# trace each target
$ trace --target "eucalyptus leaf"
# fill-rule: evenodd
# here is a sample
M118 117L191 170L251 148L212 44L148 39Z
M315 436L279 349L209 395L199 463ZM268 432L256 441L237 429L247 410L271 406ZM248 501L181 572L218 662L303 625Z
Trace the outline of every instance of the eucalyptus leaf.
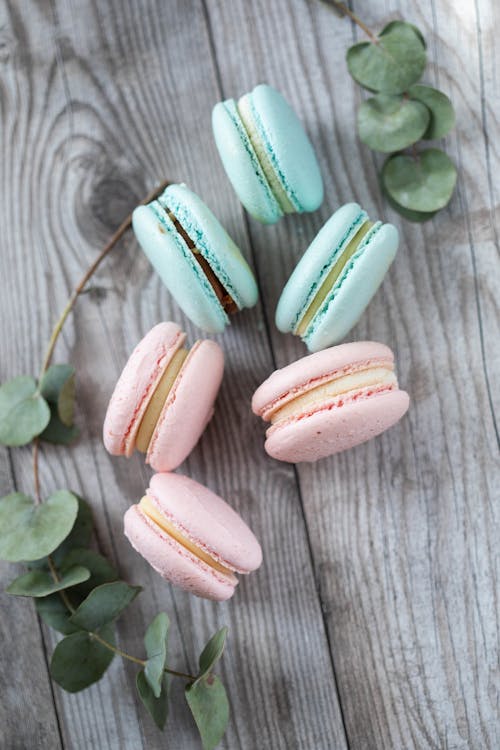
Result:
M430 119L430 113L425 105L417 101L413 101L402 95L395 95L379 94L362 103L358 113L358 127L361 140L373 150L388 153L404 149L419 140L427 130Z
M430 112L430 121L428 127L422 137L427 140L438 139L446 135L455 125L455 114L453 106L449 98L442 92L432 87L424 85L418 84L411 87L408 92L411 99L422 103L427 107Z
M77 565L68 569L61 577L58 582L54 581L52 575L42 570L34 570L24 574L14 580L6 589L7 593L18 596L43 597L58 591L74 586L90 578L90 572L87 568Z
M52 554L54 561L57 565L61 564L68 554L74 548L84 548L89 544L91 537L94 523L91 509L89 504L82 498L75 494L78 504L78 509L77 516L70 533ZM79 563L89 567L88 563L83 563L80 558Z
M409 27L413 30L419 39L425 50L427 46L424 36L418 27L411 23L398 20L395 20L388 23L383 29L380 33L380 36L386 34L390 31L402 25Z
M44 430L50 420L50 410L47 403L37 390L36 382L33 378L26 376L19 376L3 384L0 388L0 443L10 447L25 445Z
M220 658L223 652L227 636L228 628L224 626L208 641L199 658L200 673L197 681L209 673L215 664Z
M149 684L156 698L159 698L162 687L162 680L166 664L167 654L167 641L170 622L166 613L160 612L152 621L147 630L144 638L144 642L148 659L146 663L144 672L145 678Z
M35 599L36 610L46 624L64 635L68 635L78 631L79 629L69 621L70 613L66 607L58 593L44 597ZM71 601L73 601L73 590L71 593Z
M50 554L69 534L77 516L78 505L77 498L66 489L53 493L43 504L35 505L31 498L21 493L14 493L0 499L0 559L15 562L37 560Z
M118 577L118 572L108 560L98 553L90 549L76 548L69 551L67 555L62 561L60 565L60 570L62 574L76 565L83 566L89 570L90 577L75 588L75 590L82 600L95 588L105 583L115 581Z
M420 37L415 31L412 25L401 22L384 29L378 38L377 44L371 41L358 43L350 47L347 52L347 63L350 74L361 85L370 90L390 94L402 93L419 80L424 70L426 62L426 52Z
M441 209L449 202L455 186L457 175L455 166L448 156L442 151L437 149L428 149L419 153L416 158L402 154L397 154L389 157L384 164L382 171L382 179L384 187L394 201L402 207L413 211L430 212Z
M78 631L66 637L58 643L53 653L50 668L51 676L63 689L73 693L84 689L100 679L110 664L114 655L113 651L102 645L90 634L82 631ZM99 634L107 642L114 646L114 632L111 624L103 627Z
M201 738L204 750L213 750L220 742L226 730L229 719L229 704L224 686L217 676L210 674L192 684L187 686L185 690L185 697L197 725Z
M382 185L382 189L384 196L393 209L399 213L404 218L415 223L422 223L433 218L437 212L418 212L407 209L401 206L390 196Z
M166 673L163 677L160 694L156 695L148 681L143 669L137 674L136 681L136 687L141 700L147 710L160 730L164 730L168 714L168 703L169 681Z
M75 426L66 426L60 419L58 415L57 408L54 404L50 404L50 420L47 426L40 435L40 439L53 444L60 445L70 445L77 439L80 433L79 429Z
M57 364L49 367L42 377L40 383L40 389L42 394L46 400L57 406L58 417L62 423L68 427L72 426L74 409L75 387L75 371L74 367L68 364Z
M116 619L123 610L130 604L140 591L141 587L129 585L122 581L110 582L94 588L87 597L79 606L70 619L72 623L82 629L93 632Z

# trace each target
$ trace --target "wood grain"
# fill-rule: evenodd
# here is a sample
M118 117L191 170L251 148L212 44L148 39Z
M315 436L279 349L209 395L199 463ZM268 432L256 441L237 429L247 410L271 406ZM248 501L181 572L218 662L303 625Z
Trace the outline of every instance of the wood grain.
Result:
M330 658L293 468L273 464L263 454L259 425L248 410L250 395L272 366L260 308L242 316L223 338L228 367L216 417L184 470L229 499L262 538L266 563L260 573L243 582L233 602L220 606L196 600L167 586L137 557L121 534L123 511L144 492L148 474L137 457L128 462L109 458L102 449L100 434L104 412L113 384L135 342L158 320L174 318L184 324L192 342L198 334L174 306L130 235L96 277L92 292L81 300L57 355L77 364L82 441L72 451L44 448L41 467L42 487L70 486L90 499L97 519L99 548L116 562L124 578L145 584L146 591L117 628L120 641L131 653L142 654L142 635L154 612L163 607L173 617L171 663L190 669L205 640L224 622L230 626L230 645L220 671L228 688L234 718L223 746L230 748L297 746L314 738L323 747L333 738L340 749L344 740ZM46 4L9 5L7 17L13 49L5 63L11 100L4 108L5 131L9 133L9 168L4 174L5 257L13 277L2 303L5 311L22 306L18 317L6 316L2 379L15 374L20 367L35 372L49 327L63 303L72 280L76 279L123 216L154 183L165 176L186 182L203 195L247 251L241 211L235 197L219 188L224 179L209 129L211 107L219 97L209 45L204 10L199 3L155 3L145 15L143 4ZM65 747L161 747L165 741L139 706L134 694L135 670L115 661L106 680L74 697L55 689L57 711ZM174 747L193 747L196 734L179 690L174 690L172 718L167 740ZM11 454L25 490L31 486L26 450ZM186 67L187 50L199 63Z
M443 0L355 3L354 8L375 30L396 15L418 23L429 42L430 65L425 78L449 93L457 109L458 129L446 139L446 149L459 166L460 182L451 206L422 228L401 221L381 200L376 177L377 158L356 139L353 128L361 93L345 72L344 53L358 31L317 0L150 1L9 0L0 7L0 66L2 270L0 380L38 369L48 333L70 289L125 214L161 178L184 181L206 200L255 266L261 289L260 306L240 315L220 340L226 354L226 372L215 418L182 471L207 484L235 505L262 540L265 559L263 570L243 581L233 601L220 606L197 600L164 584L131 549L121 533L123 511L141 495L150 475L138 459L110 459L102 448L100 432L109 393L132 347L156 321L173 318L183 324L192 342L200 333L181 315L129 234L102 267L68 323L55 359L76 364L81 441L71 450L43 447L41 477L45 492L66 485L88 498L96 514L98 548L117 564L123 577L146 587L117 629L121 646L140 656L144 629L157 610L165 609L172 618L171 665L195 669L194 658L216 627L228 623L231 637L220 671L229 691L233 718L222 747L324 749L495 748L499 746L498 460L499 322L498 292L499 132L498 50L493 36L500 23L498 4L486 0L459 5ZM264 457L263 428L249 413L249 396L270 371L305 353L300 341L278 334L273 323L275 305L286 277L312 237L335 207L354 198L372 214L395 221L403 235L401 251L382 288L351 337L385 341L396 351L400 381L413 397L409 417L379 439L314 466L290 467ZM1 747L125 748L197 747L196 734L176 683L167 734L158 733L134 696L135 668L116 659L100 684L71 696L50 683L47 666L56 638L38 622L30 602L2 597L2 634L20 634L2 656ZM239 95L264 79L280 88L302 117L319 154L326 187L325 205L313 215L287 218L274 227L260 227L244 214L222 170L210 131L211 107L222 97ZM1 453L2 490L32 490L28 450Z
M336 18L327 7L276 2L265 12L262 4L208 3L224 94L234 96L265 77L284 91L301 115L321 156L327 187L324 207L308 220L292 219L269 231L252 222L251 236L270 321L281 285L317 228L336 206L354 197L371 213L395 220L402 233L402 249L382 289L350 337L385 341L396 351L400 380L413 397L409 417L380 439L314 466L298 466L301 494L330 641L349 745L356 748L498 747L498 551L494 540L498 530L498 446L493 407L498 398L498 305L494 298L498 282L497 204L491 169L497 155L486 132L499 132L494 113L499 94L491 64L494 18L485 3L480 36L480 4L467 27L467 65L465 71L455 42L464 32L466 9L447 5L398 3L386 9L357 2L355 9L373 28L381 27L395 13L418 24L424 31L434 63L426 77L448 91L458 110L459 129L447 139L446 148L459 165L461 180L450 207L426 227L409 226L381 203L372 154L351 136L360 94L358 88L339 78L346 47L358 37L356 29ZM270 323L272 346L277 364L282 365L304 353L300 342L284 339ZM250 32L245 38L230 35L245 23Z

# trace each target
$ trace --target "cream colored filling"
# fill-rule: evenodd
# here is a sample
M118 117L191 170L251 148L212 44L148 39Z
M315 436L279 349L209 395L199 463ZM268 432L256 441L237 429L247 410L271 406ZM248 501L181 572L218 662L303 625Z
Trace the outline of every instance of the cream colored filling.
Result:
M222 565L202 549L196 545L189 539L180 533L178 529L166 519L166 518L157 508L147 495L140 500L139 506L142 512L165 533L198 558L217 571L231 578L235 578L233 572Z
M349 260L354 255L363 239L369 230L373 226L373 222L365 221L360 227L343 252L331 268L316 294L298 324L295 333L300 336L304 334L323 303L338 279Z
M397 387L397 380L394 371L388 367L382 366L368 368L358 372L345 375L335 378L311 389L293 399L270 414L270 420L272 424L293 417L313 411L327 402L348 392L373 387Z
M135 446L138 451L146 453L159 418L164 405L183 364L188 354L188 350L181 349L176 352L167 366L159 382L152 395L142 419L135 440Z
M294 213L296 209L290 200L285 190L282 185L274 167L268 155L265 144L261 138L255 125L252 114L249 95L248 94L240 98L237 105L237 109L241 120L256 154L265 176L270 186L272 192L280 207L284 213Z

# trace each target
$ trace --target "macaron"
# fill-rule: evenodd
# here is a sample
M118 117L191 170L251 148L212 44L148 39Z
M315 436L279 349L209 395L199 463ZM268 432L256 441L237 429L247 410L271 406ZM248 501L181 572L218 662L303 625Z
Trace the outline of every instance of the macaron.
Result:
M219 103L213 108L212 123L216 144L226 172L241 202L252 216L263 223L270 224L277 222L284 214L317 210L323 199L323 183L318 163L313 147L296 114L281 94L269 85L261 84L237 101L230 99Z
M207 488L187 477L178 474L158 473L151 478L150 485L141 501L128 509L124 518L124 531L132 545L151 565L162 576L173 584L198 596L218 601L229 599L233 594L238 581L235 573L247 574L260 566L262 559L262 550L255 536L237 513L222 499Z
M221 333L229 322L229 317L240 310L257 304L258 291L254 277L240 250L202 200L183 184L171 184L157 199L146 205L137 207L133 212L132 223L135 234L142 249L178 304L189 318L202 329L210 333Z
M213 413L216 396L223 376L224 360L220 346L212 340L198 340L189 351L185 346L186 334L174 322L164 322L155 326L138 344L131 355L116 385L107 410L103 430L103 438L106 449L113 455L131 456L134 450L144 453L148 464L158 471L169 471L177 467L188 455L196 444Z
M323 226L298 263L283 290L277 306L275 319L278 330L299 335L310 351L315 352L341 341L357 322L381 283L396 254L399 242L398 230L391 224L384 224L380 221L372 222L365 211L356 203L349 203L338 209Z
M358 342L338 345L304 357L281 369L275 371L256 391L252 400L252 411L271 424L266 433L265 449L269 455L279 460L296 463L304 461L311 462L353 447L382 433L398 421L409 408L409 395L399 388L394 368L394 355L386 345L373 342Z

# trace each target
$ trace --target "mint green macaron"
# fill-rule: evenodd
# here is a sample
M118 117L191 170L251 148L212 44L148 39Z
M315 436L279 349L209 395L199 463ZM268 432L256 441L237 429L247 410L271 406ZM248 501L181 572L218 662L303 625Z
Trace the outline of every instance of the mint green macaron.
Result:
M229 315L256 304L258 292L254 277L240 250L202 200L183 184L172 184L155 200L148 204L137 207L133 212L132 223L135 234L144 252L178 304L189 318L204 331L211 333L221 333L229 322Z
M357 322L380 285L396 254L399 242L398 230L391 224L370 221L366 212L356 203L349 203L338 209L324 225L300 260L284 288L277 306L275 320L279 330L299 335L312 353L339 343Z
M233 98L219 103L214 107L212 118L214 137L226 172L241 202L253 217L265 224L272 224L288 213L314 211L320 206L323 199L323 182L313 147L296 114L281 94L269 85L261 84L235 102Z

